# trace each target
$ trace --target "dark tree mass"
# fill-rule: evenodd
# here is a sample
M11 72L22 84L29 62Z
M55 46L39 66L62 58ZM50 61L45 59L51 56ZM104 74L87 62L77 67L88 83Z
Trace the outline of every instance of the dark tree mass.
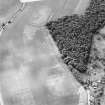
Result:
M80 72L83 73L87 71L87 67L89 60L90 53L92 44L92 40L95 34L96 34L100 31L99 30L103 28L105 24L105 0L91 0L90 4L83 15L74 14L71 16L64 16L54 21L48 21L50 22L46 23L46 26L49 31L59 50L62 55L62 58L64 62L67 66L71 65L74 68Z

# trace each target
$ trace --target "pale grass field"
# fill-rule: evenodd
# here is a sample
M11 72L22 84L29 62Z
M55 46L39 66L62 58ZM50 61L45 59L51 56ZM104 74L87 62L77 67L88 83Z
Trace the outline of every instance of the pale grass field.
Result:
M81 86L74 78L70 72L69 72L67 67L63 64L62 63L59 52L47 30L44 26L44 25L48 20L52 19L52 20L58 17L68 14L72 14L72 13L78 2L78 0L61 0L54 0L45 0L47 1L40 2L26 3L25 7L23 11L19 12L19 16L18 14L11 25L7 25L0 38L0 54L1 59L0 64L0 85L2 97L4 104L5 105L80 105L85 104L85 101L79 100L80 96L84 93L86 95L85 91L80 92L79 90ZM0 2L1 7L2 6L2 4L7 7L2 7L0 9L0 14L1 16L4 20L9 19L15 10L15 6L17 10L17 3L20 8L20 4L21 5L19 1L14 2L14 0L9 0L11 1L10 3L5 0ZM6 10L9 9L10 13ZM13 4L13 8L11 7ZM87 99L82 99L85 100Z

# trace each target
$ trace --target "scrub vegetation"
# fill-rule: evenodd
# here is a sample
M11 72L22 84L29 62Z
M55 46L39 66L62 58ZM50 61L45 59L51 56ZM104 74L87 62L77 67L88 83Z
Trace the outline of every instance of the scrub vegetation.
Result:
M86 9L84 13L80 15L80 14L67 15L57 19L53 21L49 21L46 25L47 29L48 29L60 52L61 53L63 62L67 65L69 69L73 74L74 76L84 87L86 91L90 91L89 94L91 98L88 100L89 104L90 105L99 105L104 104L103 99L104 101L104 94L105 78L104 80L105 72L105 67L104 62L105 54L104 50L105 42L105 37L104 33L105 32L101 33L105 25L105 1L103 0L90 0L90 4L89 5Z

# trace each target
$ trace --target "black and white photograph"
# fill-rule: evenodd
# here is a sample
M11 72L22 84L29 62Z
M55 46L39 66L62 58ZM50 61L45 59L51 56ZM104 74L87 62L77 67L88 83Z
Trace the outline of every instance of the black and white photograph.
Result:
M0 0L0 105L105 105L105 0Z

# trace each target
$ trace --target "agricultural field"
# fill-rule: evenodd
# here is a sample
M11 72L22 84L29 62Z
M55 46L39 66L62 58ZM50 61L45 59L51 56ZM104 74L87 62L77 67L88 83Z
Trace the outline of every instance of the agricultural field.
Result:
M105 50L104 46L105 44L104 18L98 18L101 20L96 25L95 22L99 20L92 15L91 11L95 13L95 9L90 11L92 1L98 1L96 0L43 0L28 2L23 2L23 3L18 0L0 0L0 94L1 100L0 98L1 105L100 105L97 103L101 103L101 105L104 105L104 98L105 93L104 92L105 80L104 76L105 66L104 60L105 56L104 52ZM86 63L87 62L85 66L81 65L77 67L78 63L76 63L76 67L70 62L69 62L71 58L70 53L73 57L77 57L79 53L75 53L81 51L80 57L84 58ZM81 52L85 50L88 51L89 54L86 53L87 60L82 54L86 55ZM85 45L79 47L83 50L78 50L80 42ZM69 48L73 48L74 53L72 54ZM86 14L87 17L84 18L85 11L87 11ZM76 31L75 34L70 32L73 28L72 32ZM78 33L82 30L83 34ZM77 27L81 27L80 31ZM100 11L103 10L100 6ZM99 15L103 16L105 13ZM70 36L72 33L74 37ZM75 45L78 41L79 44ZM102 22L103 20L103 24L99 24ZM83 36L79 37L79 35L83 35ZM86 43L83 43L85 39ZM85 67L87 64L87 70ZM95 31L97 28L98 32ZM78 48L75 50L74 47ZM91 16L91 21L89 20ZM85 35L90 35L88 37ZM73 43L68 43L71 41ZM77 37L74 35L78 35ZM68 56L64 54L70 55ZM86 38L82 37L85 36ZM94 87L97 86L97 88Z

